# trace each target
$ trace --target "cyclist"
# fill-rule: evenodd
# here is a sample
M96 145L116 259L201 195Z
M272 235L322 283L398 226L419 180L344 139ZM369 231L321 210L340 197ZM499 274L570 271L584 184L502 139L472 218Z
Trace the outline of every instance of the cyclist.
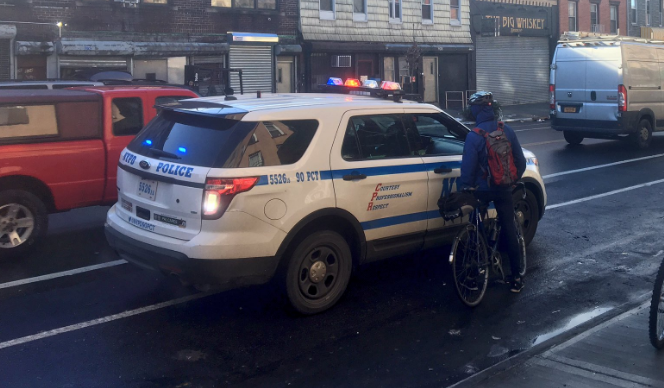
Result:
M519 248L517 232L514 221L514 208L511 187L506 188L491 186L485 173L488 169L488 163L486 145L486 139L474 132L470 132L467 136L464 147L461 169L460 186L462 190L476 188L475 194L476 198L485 203L493 201L497 212L501 228L501 246L505 248L509 256L512 275L509 282L511 291L517 293L523 289L524 285L523 279L519 275L521 253ZM477 92L469 98L470 111L476 121L476 126L488 133L494 132L497 128L497 123L493 109L493 98L490 92ZM517 171L517 178L521 178L526 168L526 160L521 147L514 131L508 126L504 124L504 132L512 146L513 158Z

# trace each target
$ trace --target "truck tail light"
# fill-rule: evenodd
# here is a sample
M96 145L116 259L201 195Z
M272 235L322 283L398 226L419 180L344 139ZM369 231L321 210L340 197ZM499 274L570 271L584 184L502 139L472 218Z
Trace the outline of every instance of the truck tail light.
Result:
M554 110L556 109L555 104L556 104L555 97L555 86L554 84L550 84L549 87L549 94L550 110Z
M619 112L626 112L627 110L627 92L625 86L621 84L618 88L618 107Z
M203 219L212 220L220 218L228 207L235 195L251 190L255 186L260 177L248 177L246 178L207 178L203 198Z

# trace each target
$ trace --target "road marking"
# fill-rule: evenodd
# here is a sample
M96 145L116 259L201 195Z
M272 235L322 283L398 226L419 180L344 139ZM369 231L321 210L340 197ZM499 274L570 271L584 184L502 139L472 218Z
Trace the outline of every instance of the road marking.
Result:
M529 147L548 144L554 143L565 142L565 140L550 140L552 141L548 141L538 142L534 143L522 144L523 147Z
M153 311L199 299L221 292L218 290L209 292L192 295L152 305L92 320L63 327L46 331L33 335L23 337L0 343L0 349L3 349L31 342L58 335L117 320Z
M535 130L541 130L550 129L550 126L546 125L547 126L535 127L530 127L522 129L514 129L514 132L528 131Z
M127 261L123 260L117 260L113 261L95 265L77 268L72 270L49 274L36 277L28 278L10 282L0 284L0 289L3 289L23 285L57 278L67 276L88 272L100 269L107 268L127 263Z
M570 205L588 201L620 193L637 189L662 183L664 183L664 178L659 180L653 181L620 189L615 190L604 193L582 198L570 201L552 205L546 206L546 210L549 210Z
M632 159L625 160L606 164L594 166L578 169L560 172L546 175L541 177L544 179L570 174L588 171L622 164L646 160L650 159L657 158L664 156L664 153L658 154L649 156Z

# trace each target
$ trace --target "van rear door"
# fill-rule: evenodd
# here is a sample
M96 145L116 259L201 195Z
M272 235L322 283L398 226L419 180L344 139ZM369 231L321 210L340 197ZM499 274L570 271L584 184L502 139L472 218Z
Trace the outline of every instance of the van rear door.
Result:
M563 119L585 119L585 110L583 109L585 86L586 62L586 58L577 52L583 48L572 47L568 45L559 45L556 50L554 67L555 87L555 94L557 117Z
M594 121L617 121L618 103L618 87L622 82L622 61L620 46L608 46L603 45L599 46L584 47L585 52L589 52L586 68L585 96L584 107L586 119Z

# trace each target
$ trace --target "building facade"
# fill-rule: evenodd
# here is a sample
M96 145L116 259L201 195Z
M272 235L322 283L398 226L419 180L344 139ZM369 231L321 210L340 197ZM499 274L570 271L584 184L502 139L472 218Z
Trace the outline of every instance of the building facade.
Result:
M664 2L660 0L628 0L628 35L633 36L658 39L662 38L662 32L655 29L664 27L663 12L663 6ZM649 36L654 28L658 36Z
M471 75L469 71L472 43L470 35L470 18L468 2L464 0L300 0L300 26L304 52L304 90L315 91L331 77L399 81L408 92L425 101L445 106L448 97L455 91L464 91L470 88Z
M5 0L0 3L0 79L40 79L53 78L84 79L92 73L104 70L117 70L130 72L135 79L156 79L175 84L197 83L203 93L219 93L230 73L230 86L239 91L239 78L236 72L227 72L229 68L243 68L243 87L245 92L282 90L297 91L296 72L286 75L278 71L282 63L294 63L302 49L296 42L298 19L297 0L11 0Z
M631 32L627 30L628 22L627 14L628 6L626 0L558 0L560 33L571 32L585 32L601 34L618 35L627 35Z

